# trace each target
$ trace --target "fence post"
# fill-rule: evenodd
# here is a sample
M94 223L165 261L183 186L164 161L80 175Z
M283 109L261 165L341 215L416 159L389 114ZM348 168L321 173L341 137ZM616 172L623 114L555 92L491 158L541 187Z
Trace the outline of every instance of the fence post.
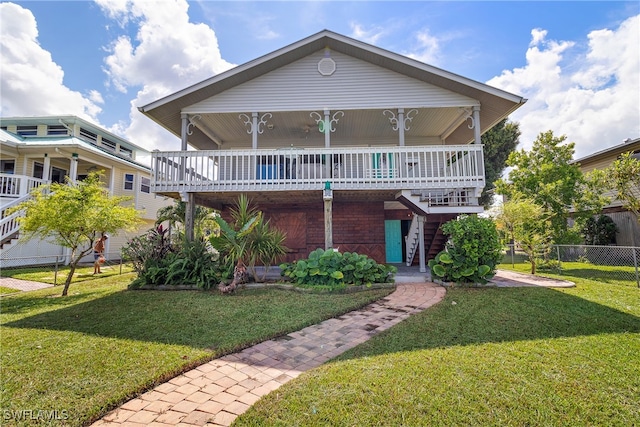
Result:
M54 277L54 286L57 285L57 281L58 267L58 256L56 256L55 266Z
M638 248L632 247L631 249L632 251L634 263L636 280L638 286L640 289L640 278L638 266L638 261L636 253L636 249Z

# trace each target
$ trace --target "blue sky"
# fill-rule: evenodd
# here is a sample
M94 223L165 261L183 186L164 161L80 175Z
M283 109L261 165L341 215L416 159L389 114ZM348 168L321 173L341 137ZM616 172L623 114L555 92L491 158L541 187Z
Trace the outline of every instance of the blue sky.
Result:
M511 117L522 125L521 148L530 147L537 134L550 129L576 143L577 158L640 135L640 2L552 2L471 2L299 1L259 2L99 0L93 1L21 1L0 3L0 34L2 38L0 113L4 116L75 114L105 127L146 148L176 149L180 142L136 111L136 107L297 41L325 28L529 98L529 102Z

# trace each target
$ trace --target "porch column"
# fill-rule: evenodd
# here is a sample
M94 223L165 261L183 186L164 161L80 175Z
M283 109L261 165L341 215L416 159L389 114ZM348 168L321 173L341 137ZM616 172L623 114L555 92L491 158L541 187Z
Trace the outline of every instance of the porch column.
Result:
M77 181L78 158L78 153L72 153L72 157L70 163L70 168L69 177L71 182L74 183Z
M399 139L399 146L405 146L405 136L404 115L404 108L398 108L398 119L399 127L398 125Z
M324 209L325 240L325 250L333 248L332 227L332 198L333 200L332 191L329 180L325 183L325 187L323 191Z
M330 141L331 125L332 127L330 116L330 109L324 109L324 128L325 144L325 148L330 148ZM328 179L331 175L331 165L332 161L328 158L327 158L325 162L325 175ZM326 216L326 208L325 210L325 218ZM327 203L325 200L325 205ZM330 157L329 155L326 157ZM326 217L325 222L326 224ZM326 245L326 238L325 243Z
M256 150L258 147L258 112L253 112L252 115L251 134L252 132L252 149Z
M479 112L480 114L480 107L478 106L474 106L473 109L473 119L474 139L474 143L476 144L480 144L481 142L481 134L480 117Z
M50 167L51 169L50 162L50 158L47 153L44 154L43 169L43 174L42 179L48 182L50 180L51 174Z
M187 241L194 241L194 229L195 207L195 193L190 192L188 193L181 193L182 201L186 203L185 210L185 234Z
M419 263L419 271L424 273L426 270L426 256L427 256L425 247L424 230L424 223L426 218L422 215L418 215L419 241L420 254Z
M188 119L188 115L184 113L181 113L181 148L182 152L187 150L188 138L188 126L189 124Z

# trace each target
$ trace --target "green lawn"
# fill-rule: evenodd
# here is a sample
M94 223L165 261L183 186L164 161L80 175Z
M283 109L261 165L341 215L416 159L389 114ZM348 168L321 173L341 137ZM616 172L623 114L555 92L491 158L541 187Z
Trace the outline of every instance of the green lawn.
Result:
M2 363L1 406L3 416L12 411L32 410L51 411L69 415L68 425L82 425L94 420L119 404L149 388L203 362L261 341L290 332L360 307L387 295L391 289L341 295L335 294L314 295L280 290L244 290L230 297L211 292L185 291L127 291L126 286L134 278L133 273L81 281L71 285L68 297L60 297L61 286L2 297L0 346ZM28 424L3 419L2 425Z
M566 269L562 277L576 282L577 287L564 289L514 288L448 289L445 299L439 304L397 325L331 362L304 374L262 399L236 420L236 426L293 425L316 426L371 426L375 425L434 426L583 426L588 425L625 426L640 425L640 291L633 282L601 282L568 275Z
M59 285L64 283L67 277L69 270L69 266L59 266L56 274L55 268L50 266L37 266L35 267L13 268L4 268L0 273L1 277L9 277L17 279L26 280ZM133 271L131 264L124 264L107 262L101 268L102 273L99 277L108 277L131 272ZM77 268L72 279L72 283L76 283L94 279L97 277L93 275L94 268L92 264L90 265L83 265Z

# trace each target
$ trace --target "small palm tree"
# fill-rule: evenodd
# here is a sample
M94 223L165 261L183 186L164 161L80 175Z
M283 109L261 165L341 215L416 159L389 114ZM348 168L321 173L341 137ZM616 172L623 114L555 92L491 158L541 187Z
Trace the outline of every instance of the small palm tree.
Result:
M184 226L186 218L186 203L181 201L177 201L172 205L166 206L158 210L157 214L156 225L159 225L164 222L168 222L170 230L175 229L184 234ZM215 210L201 206L196 206L194 218L194 232L196 239L212 233L217 233L218 226L215 220L217 214Z
M280 230L269 227L269 221L262 218L252 231L248 237L248 259L250 272L256 280L264 281L271 265L287 252L287 248L284 244L286 238L286 234ZM256 264L262 264L265 268L262 278L258 278L255 268Z

